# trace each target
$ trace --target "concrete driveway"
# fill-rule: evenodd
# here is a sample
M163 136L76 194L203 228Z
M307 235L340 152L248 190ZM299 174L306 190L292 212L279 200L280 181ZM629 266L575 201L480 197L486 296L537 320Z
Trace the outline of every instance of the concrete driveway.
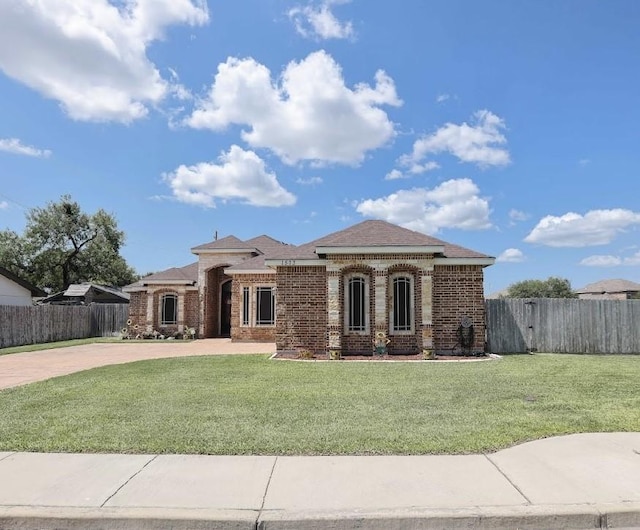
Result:
M275 352L275 343L232 343L230 339L203 339L189 342L175 341L164 341L101 343L6 355L0 356L0 389L18 386L105 365L120 364L134 361L161 358L208 355L271 353Z

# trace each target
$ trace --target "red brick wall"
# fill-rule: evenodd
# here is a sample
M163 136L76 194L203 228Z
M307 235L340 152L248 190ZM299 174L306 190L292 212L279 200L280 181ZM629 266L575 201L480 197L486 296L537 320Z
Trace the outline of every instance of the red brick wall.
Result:
M434 348L439 352L450 350L455 346L457 341L457 332L462 316L467 316L472 319L474 330L474 351L484 351L485 331L485 320L483 282L483 270L481 266L464 265L458 266L443 266L437 265L434 269L433 280L433 304Z
M137 325L138 329L145 330L146 328L147 300L147 292L130 292L129 315L129 319L132 321L132 325Z
M249 287L254 297L254 287L258 285L267 286L276 284L276 277L272 274L256 274L254 275L239 275L235 277L232 283L231 326L231 337L233 341L248 341L271 342L275 341L276 331L276 326L242 326L243 295L242 290L243 287ZM279 293L276 291L276 314L278 310L279 298Z
M327 283L325 267L277 267L276 343L278 351L292 351L309 350L317 354L326 353L327 343L326 331L327 327Z
M198 301L199 297L198 292L194 290L195 291L187 291L184 296L184 325L193 328L197 331L199 324L199 310Z

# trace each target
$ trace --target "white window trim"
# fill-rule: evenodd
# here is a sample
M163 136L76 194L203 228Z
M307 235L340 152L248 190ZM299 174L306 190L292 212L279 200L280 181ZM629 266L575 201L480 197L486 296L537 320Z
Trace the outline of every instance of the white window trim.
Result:
M344 305L343 309L344 317L344 335L368 335L370 332L370 277L368 274L357 272L345 274L343 278L344 300ZM349 327L350 301L350 296L349 281L355 278L359 278L364 280L364 330L350 330Z
M159 298L159 326L166 326L177 325L180 320L180 306L179 301L180 297L179 293L173 292L167 292L161 294ZM169 296L175 297L175 312L176 320L171 322L164 320L164 303L165 297Z
M399 272L389 275L389 297L390 301L389 308L389 335L403 335L407 336L415 334L415 324L416 320L415 305L415 280L414 275L408 272ZM394 330L394 324L395 294L394 283L397 278L402 278L409 279L410 298L409 302L409 306L411 321L411 325L409 330Z

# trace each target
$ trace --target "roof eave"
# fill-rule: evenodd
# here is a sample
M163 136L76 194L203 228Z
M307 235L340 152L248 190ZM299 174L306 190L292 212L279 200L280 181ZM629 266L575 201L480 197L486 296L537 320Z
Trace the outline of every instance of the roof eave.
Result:
M326 266L327 263L326 260L316 258L312 259L308 258L301 258L303 259L294 258L280 259L274 258L264 260L267 267L276 267L299 266Z
M264 269L251 269L241 270L225 269L223 273L230 276L239 275L244 275L267 274L275 274L276 271L270 268Z
M439 257L434 258L434 265L478 265L484 267L493 265L495 262L495 258L491 257L461 257L457 258Z

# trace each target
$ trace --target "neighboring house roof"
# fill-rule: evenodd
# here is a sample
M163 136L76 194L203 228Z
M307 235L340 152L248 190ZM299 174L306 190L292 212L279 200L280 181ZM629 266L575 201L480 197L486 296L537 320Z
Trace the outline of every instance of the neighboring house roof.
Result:
M129 294L115 288L91 283L85 283L81 284L72 284L64 291L53 294L41 300L41 303L45 304L54 302L75 301L86 298L89 294L92 300L99 301L114 300L114 304L119 302L124 303L128 303L130 298Z
M10 280L24 288L30 291L32 297L43 297L47 295L47 293L41 289L21 278L14 274L10 271L4 267L0 266L0 274Z
M574 291L579 294L594 294L640 292L640 284L628 280L620 279L607 279L589 284L582 288Z
M505 298L507 295L509 290L510 289L506 288L505 289L497 291L496 291L485 296L486 299L498 299Z
M311 260L319 258L317 248L335 248L342 247L346 249L356 247L386 247L390 248L397 247L427 247L439 257L452 258L478 258L490 260L494 258L484 254L414 231L381 220L368 220L300 246L286 249L270 257L271 259L286 260Z

